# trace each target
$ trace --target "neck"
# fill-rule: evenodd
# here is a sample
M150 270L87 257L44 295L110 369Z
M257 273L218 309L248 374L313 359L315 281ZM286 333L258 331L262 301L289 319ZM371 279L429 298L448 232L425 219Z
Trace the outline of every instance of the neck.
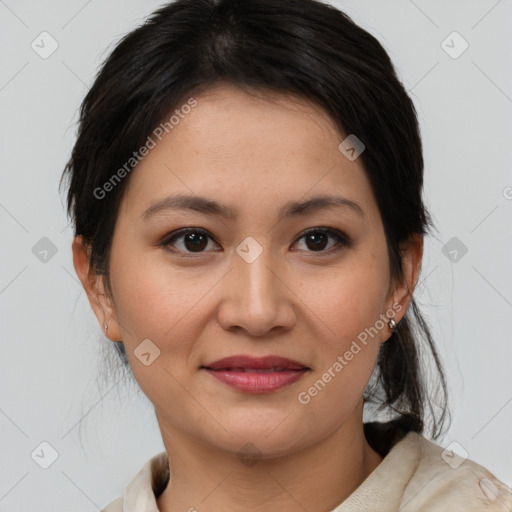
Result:
M257 512L298 511L325 512L333 510L349 496L380 463L382 459L369 445L364 436L361 413L352 417L330 436L313 445L276 458L242 459L235 453L227 453L208 446L203 446L172 429L161 429L170 464L170 483L157 501L160 512L196 511L213 512L229 510Z

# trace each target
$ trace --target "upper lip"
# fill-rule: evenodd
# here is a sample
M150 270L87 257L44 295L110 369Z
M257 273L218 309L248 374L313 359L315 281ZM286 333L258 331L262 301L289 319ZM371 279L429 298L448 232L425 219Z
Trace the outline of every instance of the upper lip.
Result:
M282 369L295 370L310 369L299 362L278 356L253 357L242 355L236 355L234 356L228 357L209 363L202 367L209 369L219 370L223 369L228 370L232 370L237 368L250 369Z

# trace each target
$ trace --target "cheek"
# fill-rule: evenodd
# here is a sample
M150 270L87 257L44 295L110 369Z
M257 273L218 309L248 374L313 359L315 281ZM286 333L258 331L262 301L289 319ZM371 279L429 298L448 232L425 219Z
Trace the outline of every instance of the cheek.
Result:
M329 348L337 351L341 350L361 333L375 325L381 314L385 313L389 282L388 277L387 259L379 258L369 251L358 251L338 265L321 274L317 274L312 278L302 281L300 296L304 298L310 310L316 315L330 335L326 339L331 340ZM378 322L378 329L383 330L382 322Z
M385 337L387 324L380 318L385 311L388 280L387 259L375 257L375 253L359 251L319 279L313 279L303 282L301 294L307 298L308 309L314 313L315 323L320 327L316 337L318 345L317 353L321 354L315 373L301 391L305 393L301 402L311 413L311 417L322 415L326 418L325 430L331 428L348 415L359 401L374 370L381 344ZM330 414L325 416L326 410L331 410Z
M181 403L183 390L178 383L185 381L191 369L187 366L190 354L194 347L194 340L198 339L201 331L204 327L202 323L200 299L212 285L207 278L190 279L189 274L148 256L135 257L137 255L113 251L111 263L111 279L116 305L116 312L122 332L126 353L135 378L142 390L153 403L165 405L172 395L174 403ZM141 354L149 351L152 360L149 365L145 365ZM146 339L151 340L152 344L140 345Z
M196 309L198 301L215 285L214 281L203 273L196 273L167 264L161 256L155 257L142 254L138 257L134 253L120 257L121 251L112 254L111 277L116 303L116 310L127 344L134 345L146 338L154 340L157 345L163 347L168 339L183 339L177 333L189 324L190 313ZM179 350L179 344L172 348Z
M322 322L315 322L322 326L316 338L318 345L317 353L321 354L317 361L314 374L299 391L303 393L299 401L305 409L309 429L319 429L313 418L323 417L321 431L327 433L343 423L360 401L369 380L374 370L386 325L379 317L384 312L383 287L376 285L378 277L372 272L352 272L340 272L337 279L330 279L325 289L328 301L325 295L311 290L308 306Z

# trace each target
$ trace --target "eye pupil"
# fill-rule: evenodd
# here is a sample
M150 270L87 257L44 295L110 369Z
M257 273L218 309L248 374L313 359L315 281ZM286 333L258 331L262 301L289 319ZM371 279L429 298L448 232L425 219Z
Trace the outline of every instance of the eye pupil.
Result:
M307 241L308 248L312 249L313 250L321 250L325 248L327 241L327 237L325 233L317 232L316 233L308 234L306 239ZM310 245L309 242L313 242L313 246Z
M197 250L201 251L206 247L207 243L207 238L204 234L200 233L190 233L185 236L184 242L188 249L192 248L192 251Z

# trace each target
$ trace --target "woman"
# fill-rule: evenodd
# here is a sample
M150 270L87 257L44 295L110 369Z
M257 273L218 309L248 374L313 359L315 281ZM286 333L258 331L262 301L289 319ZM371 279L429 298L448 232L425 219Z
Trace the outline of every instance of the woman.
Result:
M148 461L120 497L105 507L104 512L246 511L499 511L512 510L510 490L485 468L438 446L423 435L429 426L434 440L440 435L448 417L445 379L434 343L412 296L422 262L423 238L433 223L422 201L423 157L415 110L381 44L337 9L313 0L178 0L156 11L143 26L126 35L107 59L82 105L78 137L64 175L69 179L68 210L75 222L74 265L101 326L154 408L166 450ZM421 363L429 354L438 373L435 382L426 382ZM375 422L363 422L363 412L373 414Z

